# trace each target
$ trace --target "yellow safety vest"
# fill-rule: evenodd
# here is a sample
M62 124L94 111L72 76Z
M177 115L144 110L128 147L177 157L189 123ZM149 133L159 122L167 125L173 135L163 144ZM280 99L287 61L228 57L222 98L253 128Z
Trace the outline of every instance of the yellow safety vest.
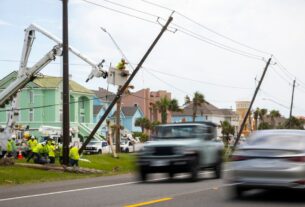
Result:
M79 160L80 157L78 152L78 148L74 146L74 147L71 148L69 154L70 159L77 160Z
M49 154L48 152L49 157L55 157L55 146L54 145L50 145L48 148L49 152Z

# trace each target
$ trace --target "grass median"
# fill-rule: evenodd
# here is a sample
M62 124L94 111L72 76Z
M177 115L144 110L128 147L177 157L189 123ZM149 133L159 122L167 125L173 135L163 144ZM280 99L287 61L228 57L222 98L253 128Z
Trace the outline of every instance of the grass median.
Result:
M79 161L79 167L98 169L104 172L101 174L84 174L64 172L48 170L27 168L28 167L12 166L0 166L0 185L9 185L30 183L34 183L54 181L85 178L92 177L105 176L121 174L127 173L135 171L135 158L134 154L120 154L118 158L113 158L110 154L100 155L85 155L80 158L89 160L91 162ZM25 159L21 160L17 160L16 163L25 163ZM56 165L60 165L57 162Z

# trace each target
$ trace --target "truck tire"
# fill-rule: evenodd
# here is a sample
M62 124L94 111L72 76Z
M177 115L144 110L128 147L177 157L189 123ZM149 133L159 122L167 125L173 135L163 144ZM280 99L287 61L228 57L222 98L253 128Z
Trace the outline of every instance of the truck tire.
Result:
M100 148L98 151L98 154L102 154L102 150Z
M214 167L214 171L215 177L216 179L220 179L222 176L222 160L218 161L217 163Z
M197 157L196 157L191 164L190 169L190 181L192 182L196 182L198 179L199 165L199 161Z

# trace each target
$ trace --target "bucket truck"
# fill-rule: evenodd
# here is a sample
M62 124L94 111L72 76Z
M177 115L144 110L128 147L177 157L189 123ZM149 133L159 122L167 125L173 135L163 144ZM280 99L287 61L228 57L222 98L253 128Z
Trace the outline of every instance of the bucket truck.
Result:
M62 55L62 41L58 38L39 26L34 24L32 24L25 29L25 36L24 40L23 47L20 64L16 80L11 83L7 88L0 92L0 107L3 107L11 101L11 106L8 114L8 118L6 127L0 133L0 145L2 148L2 150L6 150L7 139L13 135L14 131L14 127L19 114L19 111L17 107L17 100L18 92L30 82L35 79L35 75L39 73L42 69L57 57ZM47 37L57 44L35 64L31 67L27 66L29 57L35 37L36 32L40 33ZM86 81L87 82L94 77L100 77L107 78L108 74L107 72L103 70L103 66L104 60L97 64L92 60L81 53L73 47L69 46L69 51L74 54L92 67L91 73L89 75Z

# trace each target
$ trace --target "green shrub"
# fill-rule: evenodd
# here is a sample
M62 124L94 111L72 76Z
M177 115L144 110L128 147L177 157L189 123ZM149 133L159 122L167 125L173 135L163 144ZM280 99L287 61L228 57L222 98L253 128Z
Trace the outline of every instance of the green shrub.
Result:
M145 142L148 141L148 135L146 133L138 132L133 132L133 137L139 137L139 138L141 142Z

